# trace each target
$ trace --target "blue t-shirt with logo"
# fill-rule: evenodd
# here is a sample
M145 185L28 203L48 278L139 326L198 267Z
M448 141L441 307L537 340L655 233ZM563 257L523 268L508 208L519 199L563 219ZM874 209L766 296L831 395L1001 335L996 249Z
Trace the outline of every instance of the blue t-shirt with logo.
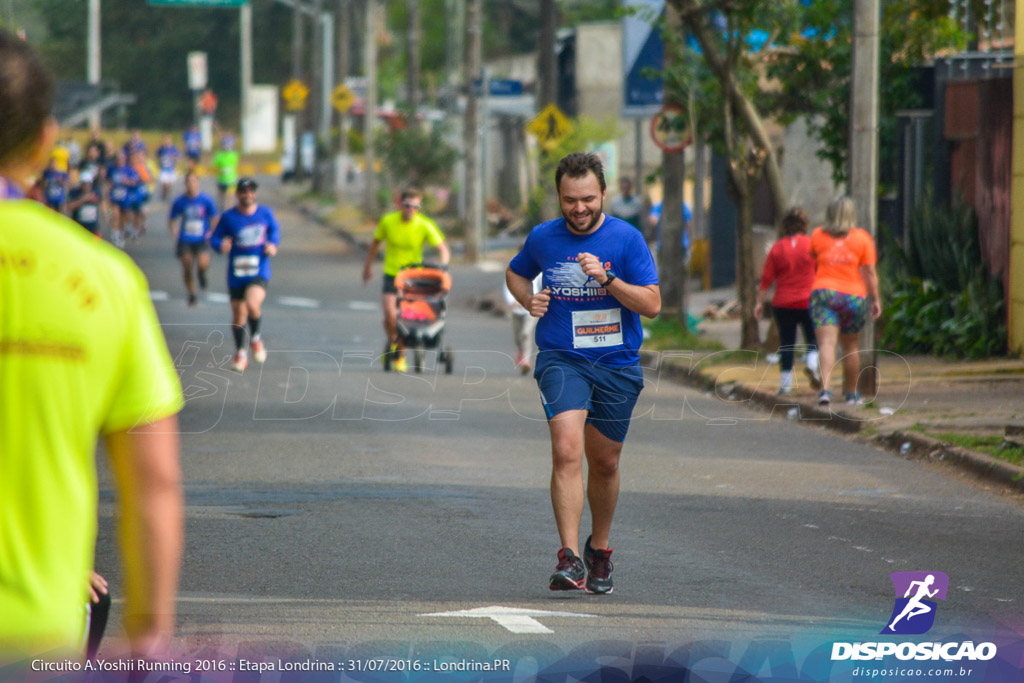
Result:
M228 256L227 279L229 289L239 287L258 277L269 281L271 277L270 257L265 254L264 249L267 242L278 246L280 235L279 227L271 209L258 204L252 216L243 214L236 207L228 210L223 213L213 234L210 239L211 246L219 251L224 237L232 237L232 246Z
M112 166L108 171L108 178L111 184L109 195L110 200L123 208L127 207L134 199L136 189L141 180L136 170L129 165L123 166Z
M213 199L205 193L200 192L196 197L190 197L186 194L179 196L172 205L169 216L171 222L179 217L182 219L180 228L178 232L178 242L191 243L202 243L209 232L211 220L217 215L217 208Z
M531 280L543 272L543 288L549 290L551 298L548 310L537 322L536 341L539 350L556 350L573 354L608 366L621 367L638 363L642 337L640 316L624 306L595 280L585 275L577 262L577 254L587 252L599 258L606 268L627 284L642 286L658 284L658 275L654 259L640 232L624 221L605 214L603 223L592 233L583 236L571 232L562 218L540 224L531 231L523 247L510 263L512 272Z
M179 152L176 146L172 145L161 145L157 151L158 164L160 169L166 171L174 170L177 164L179 157Z

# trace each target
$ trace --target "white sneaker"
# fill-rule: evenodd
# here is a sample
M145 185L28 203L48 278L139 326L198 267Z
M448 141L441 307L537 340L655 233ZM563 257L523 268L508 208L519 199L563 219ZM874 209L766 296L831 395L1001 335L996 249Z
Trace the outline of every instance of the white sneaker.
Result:
M267 352L262 340L258 339L252 341L253 359L258 363L264 363L267 357Z
M248 364L247 352L243 349L235 353L232 365L232 369L238 372L244 372Z

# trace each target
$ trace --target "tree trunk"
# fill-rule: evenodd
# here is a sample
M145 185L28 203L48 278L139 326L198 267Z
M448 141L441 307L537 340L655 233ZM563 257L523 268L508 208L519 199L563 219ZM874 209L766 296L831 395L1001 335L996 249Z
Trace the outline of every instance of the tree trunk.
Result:
M776 219L778 222L788 209L788 201L774 149L769 139L761 118L755 106L740 90L732 73L729 64L719 51L704 20L705 14L701 9L697 0L670 0L670 4L674 5L685 23L700 44L704 60L715 74L722 88L723 96L731 100L736 111L749 130L754 142L765 154L765 172L775 205Z
M465 186L467 205L465 225L465 258L467 263L476 263L479 258L480 244L480 223L483 214L480 193L480 166L478 137L479 133L478 98L473 87L475 79L479 76L482 66L482 0L469 0L467 4L467 43L465 73L465 84L467 99L464 123L464 158L466 179Z
M662 315L680 318L686 325L686 313L683 298L684 262L681 242L684 221L682 208L683 198L683 182L685 175L685 160L682 152L662 152L662 172L663 192L662 211L660 223L660 241L658 249L658 260L659 280L662 299Z
M759 350L761 346L758 323L753 314L756 298L757 278L754 272L753 249L753 183L750 178L745 178L746 188L738 194L737 237L737 289L741 312L741 348L748 350Z
M662 297L662 311L667 316L673 316L680 320L685 331L688 323L685 296L686 273L682 241L685 224L683 206L684 199L685 161L684 151L662 153L662 174L663 188L662 211L660 225L660 241L658 254L659 278ZM666 25L670 31L677 32L682 30L677 13L672 6L666 6ZM666 50L663 58L665 70L679 67L680 56L674 50ZM684 93L666 90L665 104L683 105Z

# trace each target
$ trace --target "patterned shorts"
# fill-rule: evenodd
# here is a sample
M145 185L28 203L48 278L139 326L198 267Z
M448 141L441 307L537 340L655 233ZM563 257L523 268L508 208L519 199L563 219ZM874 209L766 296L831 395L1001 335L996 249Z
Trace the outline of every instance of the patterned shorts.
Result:
M810 312L815 328L826 326L839 326L842 334L856 334L861 331L866 321L868 308L868 297L861 297L825 289L817 289L812 291L810 301Z

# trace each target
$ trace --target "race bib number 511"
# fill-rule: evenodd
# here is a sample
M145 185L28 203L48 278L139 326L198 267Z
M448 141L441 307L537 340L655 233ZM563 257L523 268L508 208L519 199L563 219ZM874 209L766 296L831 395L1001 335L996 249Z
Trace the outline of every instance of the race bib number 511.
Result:
M593 348L617 346L623 343L621 316L621 309L616 309L577 311L572 312L573 332L573 348Z

